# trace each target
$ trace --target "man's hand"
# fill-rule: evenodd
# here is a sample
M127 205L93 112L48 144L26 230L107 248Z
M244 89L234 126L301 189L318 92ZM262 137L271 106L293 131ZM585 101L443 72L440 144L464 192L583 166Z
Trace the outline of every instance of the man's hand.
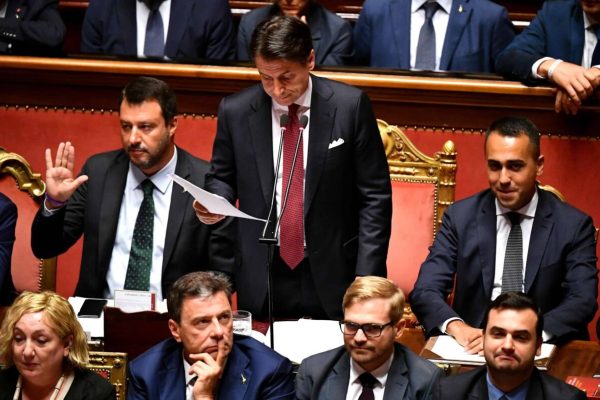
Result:
M220 340L218 344L218 350L216 360L208 353L190 354L191 361L196 361L191 365L190 372L198 377L193 387L193 398L196 400L210 400L214 399L227 357L227 352L225 340Z
M562 89L557 89L555 100L555 112L559 113L563 112L568 115L575 115L579 109L581 103L577 104L578 103L572 101L568 94Z
M449 323L446 328L446 332L455 338L458 343L463 346L466 352L470 354L483 354L483 331L480 329L474 328L460 320L454 320Z
M543 62L538 69L538 74L546 78L557 85L559 89L562 89L569 98L579 107L582 101L589 97L594 91L598 87L599 81L595 72L578 65L564 61L557 65L553 72L551 78L548 74L548 70L555 60L551 59Z
M223 215L210 213L203 205L194 200L193 205L196 215L201 222L207 225L212 225L224 219L226 217Z
M75 149L69 141L65 143L60 142L57 151L55 160L53 164L50 148L45 149L46 171L46 194L50 197L50 201L46 202L46 206L51 209L60 206L51 200L63 203L67 201L75 191L82 183L86 182L88 178L85 174L75 178L73 171L74 167Z

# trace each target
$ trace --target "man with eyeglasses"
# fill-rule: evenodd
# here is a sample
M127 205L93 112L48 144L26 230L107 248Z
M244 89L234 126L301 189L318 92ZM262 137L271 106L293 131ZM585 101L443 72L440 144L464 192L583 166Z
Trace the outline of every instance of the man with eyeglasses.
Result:
M338 399L357 400L406 399L417 400L430 398L433 387L441 375L441 370L428 361L418 356L404 346L394 341L401 333L405 323L402 319L404 306L404 293L388 279L372 276L364 276L356 279L347 290L343 299L344 319L339 323L344 337L344 346L309 357L302 362L296 380L296 399Z

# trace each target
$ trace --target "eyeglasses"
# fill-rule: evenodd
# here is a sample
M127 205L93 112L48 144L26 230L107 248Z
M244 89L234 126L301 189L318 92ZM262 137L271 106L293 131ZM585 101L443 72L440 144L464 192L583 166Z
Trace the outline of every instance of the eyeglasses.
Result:
M340 321L339 324L341 330L344 335L353 336L359 331L357 330L362 330L365 336L370 339L375 338L380 336L385 328L388 326L394 325L392 321L385 324L368 323L364 324L359 324L347 321Z

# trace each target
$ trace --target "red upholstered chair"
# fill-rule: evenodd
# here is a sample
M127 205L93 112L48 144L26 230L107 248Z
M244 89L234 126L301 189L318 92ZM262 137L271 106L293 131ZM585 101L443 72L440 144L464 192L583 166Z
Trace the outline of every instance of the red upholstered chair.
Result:
M456 169L456 151L453 141L447 141L441 150L431 157L424 154L416 148L399 128L378 119L378 125L387 157L392 185L393 214L392 219L392 232L387 260L388 278L395 282L407 295L413 289L421 264L425 260L438 228L445 210L454 200Z
M56 258L41 260L34 256L30 246L31 224L45 193L45 184L38 173L33 172L28 162L18 154L10 152L0 147L0 191L7 196L17 205L18 213L16 232L16 239L13 250L11 270L14 284L18 292L26 290L32 291L55 290L56 272Z

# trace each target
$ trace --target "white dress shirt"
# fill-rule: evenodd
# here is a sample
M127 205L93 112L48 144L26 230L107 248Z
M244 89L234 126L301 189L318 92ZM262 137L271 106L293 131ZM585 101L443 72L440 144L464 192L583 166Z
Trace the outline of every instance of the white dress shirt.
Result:
M5 18L6 16L7 9L8 5L8 0L4 3L4 5L0 7L0 18Z
M166 166L149 178L137 167L130 163L128 174L119 213L116 236L106 279L108 286L105 298L113 298L115 289L123 289L125 281L133 235L136 220L143 198L141 184L146 178L150 179L155 186L153 193L154 206L153 247L152 266L150 278L150 291L155 293L157 302L162 301L162 289L161 284L164 247L173 184L169 174L174 174L177 162L177 150L175 149L173 157Z
M432 21L435 29L436 45L435 70L439 70L440 61L451 10L452 6L452 0L437 0L440 7L432 17ZM410 41L410 68L415 68L417 47L421 29L425 20L425 11L422 7L428 0L413 0L411 4Z
M150 14L150 10L146 4L141 0L136 0L136 11L137 53L138 57L145 57L144 51L146 32L147 22ZM164 36L164 41L166 42L170 19L171 4L171 0L164 0L159 7L159 11L163 20Z
M393 361L394 353L393 351L390 358L380 366L374 370L370 372L377 381L377 382L373 388L374 398L376 400L383 400L383 398L389 370ZM350 358L350 369L349 384L347 392L346 400L357 400L362 392L362 385L359 378L366 371Z

